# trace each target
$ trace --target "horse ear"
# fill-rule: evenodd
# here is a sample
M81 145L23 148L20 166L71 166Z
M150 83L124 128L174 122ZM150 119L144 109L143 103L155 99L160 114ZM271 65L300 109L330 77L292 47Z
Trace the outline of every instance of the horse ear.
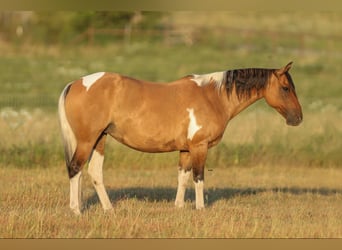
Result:
M280 69L276 70L276 74L279 76L280 76L289 71L293 63L292 61L287 64L287 65Z

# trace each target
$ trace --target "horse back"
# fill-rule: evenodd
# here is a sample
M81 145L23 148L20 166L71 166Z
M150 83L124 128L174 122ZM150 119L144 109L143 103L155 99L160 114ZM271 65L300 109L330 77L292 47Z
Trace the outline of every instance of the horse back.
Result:
M153 152L162 152L187 149L189 141L189 120L192 116L196 116L196 121L200 129L197 134L206 133L207 129L214 130L207 125L210 119L216 127L218 123L213 120L215 115L209 101L213 97L208 97L208 87L200 87L186 77L170 83L155 83L136 79L114 73L97 73L72 82L66 101L66 111L71 120L71 125L79 138L87 134L93 134L98 135L103 132L108 133L121 142L140 151ZM192 141L197 137L190 136Z

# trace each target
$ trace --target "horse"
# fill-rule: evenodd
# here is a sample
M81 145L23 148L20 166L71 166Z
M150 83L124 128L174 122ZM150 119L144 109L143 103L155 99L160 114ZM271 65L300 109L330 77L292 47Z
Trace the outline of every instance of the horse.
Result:
M83 77L68 84L61 93L58 105L58 112L64 147L66 165L68 172L70 184L70 209L77 214L81 214L81 179L83 166L88 162L88 171L103 208L105 211L113 208L103 182L103 163L106 137L109 135L121 143L135 150L152 153L179 151L178 178L178 184L175 202L175 207L183 207L185 191L189 177L192 173L195 190L195 199L196 209L204 209L203 191L204 187L204 170L208 149L218 144L222 137L229 121L246 108L258 100L264 98L269 106L274 107L286 120L286 124L294 126L299 125L303 118L301 106L296 95L295 86L289 72L293 62L279 69L253 68L236 69L199 75L195 74L189 75L168 83L158 83L136 79L116 73L98 72Z

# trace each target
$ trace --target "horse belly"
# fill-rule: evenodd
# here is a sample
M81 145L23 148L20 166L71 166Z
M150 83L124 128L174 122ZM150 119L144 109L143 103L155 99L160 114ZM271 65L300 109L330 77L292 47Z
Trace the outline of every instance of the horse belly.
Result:
M110 133L111 136L123 144L139 151L146 152L154 153L165 152L169 152L183 149L185 144L186 140L182 140L182 136L176 134L171 132L167 132L167 129L163 130L159 130L154 128L142 129L141 127L132 125L126 122L124 126L117 125Z

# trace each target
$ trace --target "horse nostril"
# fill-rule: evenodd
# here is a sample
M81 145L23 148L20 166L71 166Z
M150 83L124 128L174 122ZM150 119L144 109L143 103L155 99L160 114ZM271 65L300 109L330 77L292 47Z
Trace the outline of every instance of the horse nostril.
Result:
M301 114L300 116L297 117L297 122L296 122L298 126L301 122L302 122L303 118Z
M298 121L301 122L303 121L303 115L301 115L298 117Z

